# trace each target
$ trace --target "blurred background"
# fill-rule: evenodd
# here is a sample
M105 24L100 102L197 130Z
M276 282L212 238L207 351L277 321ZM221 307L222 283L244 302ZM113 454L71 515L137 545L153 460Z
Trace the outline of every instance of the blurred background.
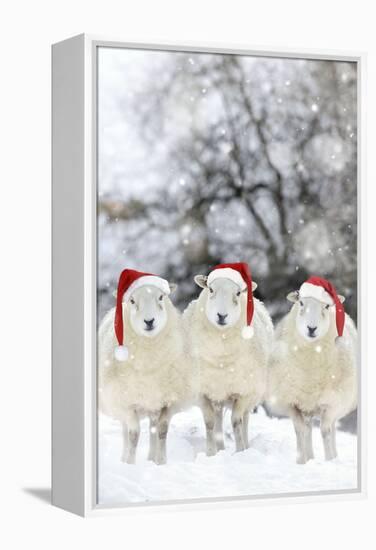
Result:
M357 148L356 105L357 77L355 64L343 62L100 48L98 66L98 321L114 303L113 293L121 270L127 267L155 273L179 285L173 300L182 310L200 292L192 280L195 274L208 272L217 263L247 261L259 286L256 295L264 300L275 321L289 309L286 293L297 288L311 273L328 278L346 298L346 310L357 320Z

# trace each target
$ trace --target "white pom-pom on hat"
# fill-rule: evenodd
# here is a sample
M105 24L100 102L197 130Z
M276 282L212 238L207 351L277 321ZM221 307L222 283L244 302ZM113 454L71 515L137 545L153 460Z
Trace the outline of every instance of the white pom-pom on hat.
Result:
M348 344L345 338L342 337L344 336L337 336L335 339L335 343L336 347L340 349L344 349L344 348L348 347Z
M251 339L254 335L254 329L252 326L248 325L242 328L242 338L245 339Z
M126 362L129 356L129 352L127 347L123 345L120 345L115 347L114 354L115 359L120 362Z

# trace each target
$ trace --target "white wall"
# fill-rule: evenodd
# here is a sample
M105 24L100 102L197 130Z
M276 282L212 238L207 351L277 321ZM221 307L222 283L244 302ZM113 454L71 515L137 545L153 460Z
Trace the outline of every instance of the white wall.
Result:
M369 500L358 502L270 505L204 511L154 512L136 511L128 515L85 521L53 508L24 489L48 487L50 475L49 447L50 329L49 313L50 213L50 44L77 33L86 32L132 41L207 41L254 46L309 48L368 51L368 179L369 183L368 204L374 203L375 157L376 39L370 2L280 0L256 2L235 0L227 2L192 0L188 2L172 0L146 1L105 0L26 1L14 0L1 6L0 117L1 149L0 175L1 235L1 311L2 337L0 369L0 405L2 414L0 483L2 515L0 539L8 538L7 548L24 548L28 543L41 549L79 548L81 543L90 548L98 548L110 544L143 548L166 539L166 547L183 549L206 544L211 548L230 548L236 542L245 547L273 548L280 544L295 548L328 548L331 543L342 550L354 546L362 535L369 535L361 545L365 550L375 545L374 524L376 499L375 398L376 378L374 356L369 356ZM370 211L370 230L375 230L374 215ZM375 310L374 297L370 295L369 312ZM374 256L370 247L369 268L373 267Z

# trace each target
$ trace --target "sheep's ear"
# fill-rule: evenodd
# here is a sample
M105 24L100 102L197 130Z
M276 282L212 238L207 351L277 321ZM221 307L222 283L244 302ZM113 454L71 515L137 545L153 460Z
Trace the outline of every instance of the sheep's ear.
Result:
M173 283L169 283L170 294L174 293L176 290L178 286L177 284Z
M194 278L195 283L200 287L202 288L206 288L207 286L207 276L201 275L196 275Z
M342 303L344 302L346 298L342 295L339 294L337 295L340 302Z
M258 285L255 281L252 281L252 291L255 291L257 289Z
M299 292L296 290L291 292L286 296L287 300L293 303L296 303L299 299Z

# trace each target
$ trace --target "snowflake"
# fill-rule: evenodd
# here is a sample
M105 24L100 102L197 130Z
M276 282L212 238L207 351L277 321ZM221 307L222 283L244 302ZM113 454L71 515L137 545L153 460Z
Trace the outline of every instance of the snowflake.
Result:
M315 103L314 102L311 106L311 110L314 112L317 112L318 110L319 109L317 104Z

